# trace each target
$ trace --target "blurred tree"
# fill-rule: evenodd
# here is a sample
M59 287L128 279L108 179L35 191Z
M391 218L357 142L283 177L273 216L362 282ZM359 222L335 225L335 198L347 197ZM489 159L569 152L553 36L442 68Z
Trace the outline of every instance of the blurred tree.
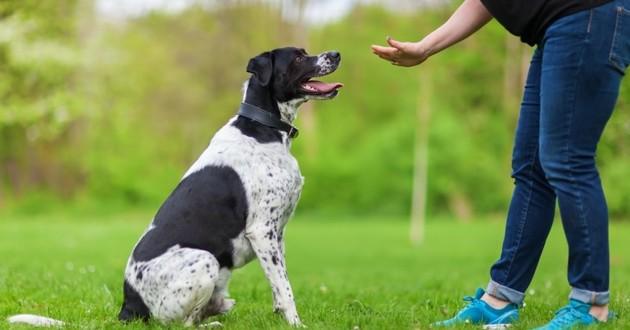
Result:
M304 149L305 151L306 161L312 162L316 159L318 148L317 125L316 117L314 111L315 106L313 102L308 102L300 108L300 121L302 140L305 145ZM313 50L309 49L309 33L307 24L305 21L305 12L309 2L308 0L295 0L298 11L295 23L295 27L292 31L293 36L291 42L296 46L304 48L310 53L318 52L324 50Z
M425 222L427 214L426 207L427 200L428 174L427 172L429 147L431 103L432 93L432 77L429 63L425 64L425 68L419 76L419 84L418 101L416 107L416 128L414 148L414 162L413 187L411 205L411 215L410 238L413 244L419 244L424 241L425 226Z
M336 49L344 56L341 68L327 79L346 83L335 101L316 103L317 111L304 111L297 121L304 134L292 146L307 179L298 211L408 214L412 208L410 197L426 184L426 211L428 215L447 214L466 220L482 214L504 214L512 188L509 177L512 137L524 78L531 49L521 45L494 21L469 39L415 69L394 68L370 54L369 45L383 40L387 33L404 40L416 40L444 21L454 8L431 5L401 11L398 1L378 2L397 11L386 10L380 5L356 5L345 18L321 25L305 25L306 10L319 2L304 0L266 0L194 1L181 12L152 11L138 16L105 19L97 13L91 0L36 1L0 0L0 203L33 211L53 205L75 205L110 210L136 205L156 208L209 141L214 132L234 114L240 102L247 60L265 50L286 45L306 46L313 52ZM630 216L630 186L628 176L630 125L630 79L623 82L619 104L599 147L598 159L612 215L618 218ZM430 121L424 118L422 101L431 109ZM421 153L430 148L425 164ZM425 85L430 74L430 93ZM406 0L404 6L420 5Z
M54 2L45 2L33 0L6 0L0 3L0 88L0 178L0 191L10 189L12 195L20 195L30 187L53 190L68 195L77 183L77 177L71 174L73 166L60 157L58 145L67 140L67 134L75 119L81 116L81 97L74 93L76 67L81 59L74 40L75 28L73 16L76 5L76 0L62 0Z

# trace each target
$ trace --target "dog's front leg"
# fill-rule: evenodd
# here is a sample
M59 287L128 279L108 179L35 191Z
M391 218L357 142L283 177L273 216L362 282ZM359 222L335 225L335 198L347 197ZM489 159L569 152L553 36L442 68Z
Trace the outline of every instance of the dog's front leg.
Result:
M246 234L255 252L267 278L271 286L275 309L283 314L288 323L294 326L302 326L295 305L292 289L288 279L283 250L283 242L279 241L277 228L255 228Z

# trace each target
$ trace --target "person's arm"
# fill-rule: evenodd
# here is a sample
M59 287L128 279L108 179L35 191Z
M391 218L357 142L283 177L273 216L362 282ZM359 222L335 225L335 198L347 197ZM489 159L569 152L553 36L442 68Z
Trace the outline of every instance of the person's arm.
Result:
M465 0L444 24L434 31L418 42L403 42L397 41L388 37L387 42L390 47L374 45L371 46L373 53L395 65L408 67L417 65L423 62L430 56L466 38L478 30L493 18L492 16L481 2L480 0Z

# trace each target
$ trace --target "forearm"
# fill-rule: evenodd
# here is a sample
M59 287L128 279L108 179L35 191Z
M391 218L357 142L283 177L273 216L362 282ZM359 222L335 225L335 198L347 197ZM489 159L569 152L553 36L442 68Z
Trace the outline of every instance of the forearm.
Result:
M430 56L466 38L476 31L492 19L492 17L480 0L465 0L459 7L443 25L418 42L401 42L388 37L387 41L389 47L374 45L371 47L374 53L381 58L390 62L395 65L409 67L417 65L423 62Z
M492 15L487 10L480 0L465 0L444 24L421 40L422 48L426 49L428 57L468 37L479 29L492 19Z

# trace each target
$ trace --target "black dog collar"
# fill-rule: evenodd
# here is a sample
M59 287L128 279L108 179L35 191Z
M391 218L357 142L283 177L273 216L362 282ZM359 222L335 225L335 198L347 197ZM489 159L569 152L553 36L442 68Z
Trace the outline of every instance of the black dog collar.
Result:
M241 103L238 115L248 118L266 126L273 128L278 129L287 133L290 138L294 138L298 136L299 132L297 128L283 121L270 112L257 107L250 104L245 103Z

